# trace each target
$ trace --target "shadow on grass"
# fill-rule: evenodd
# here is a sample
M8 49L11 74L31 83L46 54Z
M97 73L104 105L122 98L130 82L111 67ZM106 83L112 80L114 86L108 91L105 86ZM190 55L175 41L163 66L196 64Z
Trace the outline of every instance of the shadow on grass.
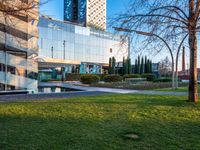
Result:
M88 119L84 118L80 119L68 117L64 118L45 118L37 116L33 117L29 116L7 115L0 115L0 148L3 149L64 149L97 149L101 150L108 149L179 149L200 149L200 142L195 142L200 140L199 132L200 132L199 120L193 121L184 120L180 122L176 120L172 121L162 119L162 117L158 115L157 119L153 119L146 118L136 119L132 118L131 120L122 116L115 118L111 118L104 120L97 121L92 118ZM137 141L124 139L123 135L131 132L138 133L141 139Z

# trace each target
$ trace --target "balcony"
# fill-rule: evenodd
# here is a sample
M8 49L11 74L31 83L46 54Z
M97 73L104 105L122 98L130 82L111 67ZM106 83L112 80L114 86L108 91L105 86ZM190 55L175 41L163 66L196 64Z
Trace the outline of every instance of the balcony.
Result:
M35 60L30 59L26 59L13 55L7 53L7 59L6 64L10 66L18 68L22 68L28 71L34 72L38 72L38 66L37 62L33 61ZM5 64L5 52L0 52L0 63Z
M38 82L39 81L27 78L20 76L15 75L8 73L7 74L4 72L0 71L0 83L9 85L14 86L20 88L24 88L22 89L26 88L28 90L37 90Z

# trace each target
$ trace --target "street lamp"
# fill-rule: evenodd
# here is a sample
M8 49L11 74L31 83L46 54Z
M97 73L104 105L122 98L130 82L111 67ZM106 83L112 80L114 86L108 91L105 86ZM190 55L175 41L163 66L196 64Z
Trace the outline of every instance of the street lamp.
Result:
M63 44L63 49L64 47L63 56L64 61L65 59L65 49L66 41L64 39Z
M53 57L53 47L52 45L51 49L52 59Z
M174 57L172 51L172 50L168 44L163 38L158 35L153 33L140 31L136 30L127 29L116 27L112 27L117 31L128 32L132 33L130 32L136 32L134 33L141 35L147 36L151 37L149 36L154 36L158 38L162 41L164 42L164 43L167 47L170 53L172 61L172 87L174 87L174 80L175 76L174 69Z

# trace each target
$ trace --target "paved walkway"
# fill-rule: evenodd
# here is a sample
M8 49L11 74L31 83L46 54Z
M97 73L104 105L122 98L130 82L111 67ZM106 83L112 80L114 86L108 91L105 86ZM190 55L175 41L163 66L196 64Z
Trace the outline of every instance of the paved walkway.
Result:
M77 90L88 91L93 92L91 91L100 92L112 93L125 94L144 94L161 95L169 95L182 96L186 96L189 94L186 92L176 92L158 91L142 90L135 90L125 89L109 88L97 87L81 86L76 86L68 84L62 83L41 83L40 86L47 86L45 87L53 86L57 86L62 87L75 89Z
M187 92L174 92L156 91L151 91L133 90L123 89L109 88L95 87L81 86L77 86L69 84L63 83L41 83L40 86L48 87L51 86L55 86L69 88L77 90L82 90L77 92L58 93L51 93L29 94L11 95L0 96L0 102L4 102L21 101L40 100L54 99L59 98L82 97L83 96L97 96L109 94L136 94L163 95L185 96L189 95L188 94Z

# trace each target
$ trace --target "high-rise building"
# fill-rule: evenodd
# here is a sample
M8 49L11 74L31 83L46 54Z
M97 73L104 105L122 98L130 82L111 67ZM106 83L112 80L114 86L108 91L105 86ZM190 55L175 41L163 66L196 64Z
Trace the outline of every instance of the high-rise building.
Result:
M106 30L106 0L64 0L64 20L74 22L97 29Z
M1 1L1 5L7 5L3 8L10 8L11 11L14 7L18 8L18 6L20 7L19 12L16 8L12 13L12 11L4 13L0 10L0 91L17 90L37 90L37 79L38 67L37 63L32 59L38 55L38 48L37 44L38 36L38 30L37 26L38 20L38 8L30 8L30 0L16 0L14 1L5 1L8 3L2 3ZM28 9L26 11L26 5Z

